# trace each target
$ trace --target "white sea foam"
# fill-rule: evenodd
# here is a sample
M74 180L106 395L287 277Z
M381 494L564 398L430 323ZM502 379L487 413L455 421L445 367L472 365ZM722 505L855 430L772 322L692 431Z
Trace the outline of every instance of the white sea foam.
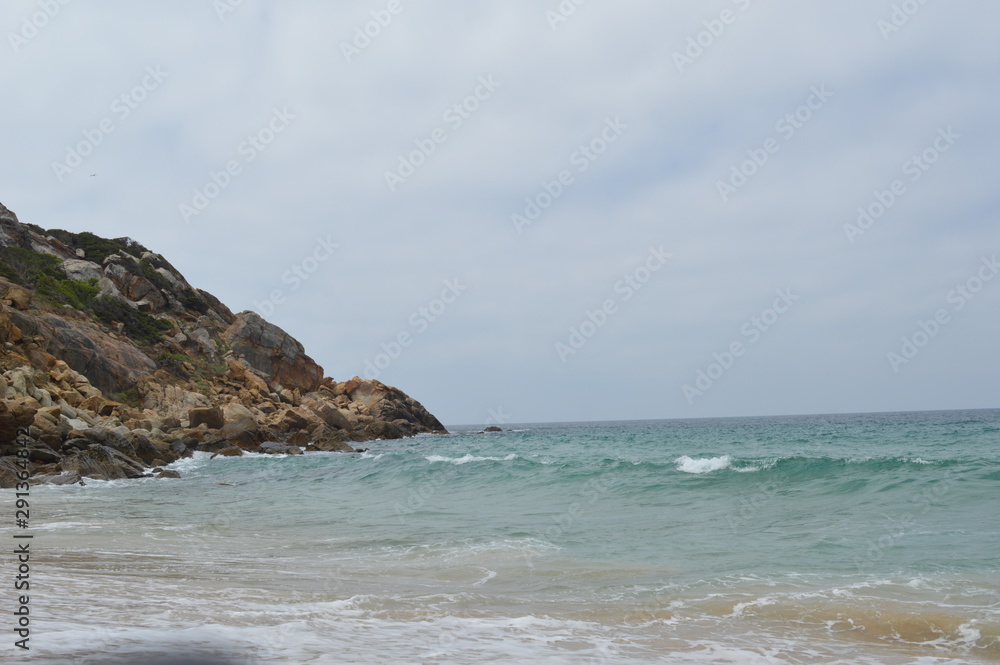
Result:
M719 457L694 459L688 456L683 456L676 459L677 470L682 472L696 474L703 474L731 467L732 460L732 456L726 455Z
M471 462L494 461L500 462L505 461L511 461L519 457L513 453L503 457L495 457L489 456L481 457L470 454L457 458L435 455L425 457L426 460L432 463L443 462L459 465L467 464Z

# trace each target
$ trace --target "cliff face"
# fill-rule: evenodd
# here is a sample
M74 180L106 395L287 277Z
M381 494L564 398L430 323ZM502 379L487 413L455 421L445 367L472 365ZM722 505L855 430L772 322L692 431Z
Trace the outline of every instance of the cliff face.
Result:
M306 450L354 452L353 442L445 431L440 422L417 402L392 386L357 378L342 382L329 378L295 338L252 312L233 313L213 295L192 287L167 260L127 238L108 240L90 234L48 230L22 223L0 203L0 434L0 486L13 486L19 471L28 471L34 482L77 483L81 477L108 479L172 473L157 469L197 450L234 457L247 451L296 454Z

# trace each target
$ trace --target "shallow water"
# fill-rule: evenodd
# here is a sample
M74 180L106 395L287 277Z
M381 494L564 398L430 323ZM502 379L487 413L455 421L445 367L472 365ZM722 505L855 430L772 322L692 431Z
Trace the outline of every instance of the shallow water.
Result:
M1000 661L1000 411L958 412L519 426L500 434L474 435L472 428L455 428L456 435L374 443L364 455L319 454L183 460L175 465L183 479L91 482L85 486L33 488L32 663L109 662L107 654L146 654L196 648L227 656L233 662L288 663L651 663L960 663Z

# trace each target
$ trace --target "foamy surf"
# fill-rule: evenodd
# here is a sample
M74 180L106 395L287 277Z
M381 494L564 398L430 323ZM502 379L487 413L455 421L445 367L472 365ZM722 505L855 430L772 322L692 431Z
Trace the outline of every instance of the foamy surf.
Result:
M676 459L677 470L682 472L694 474L702 474L724 469L729 468L732 463L732 457L728 455L719 457L694 459L688 456L683 456Z
M517 454L512 453L503 457L487 456L477 456L469 454L457 458L437 455L432 455L424 458L431 463L449 463L458 465L462 465L474 462L479 462L490 461L499 462L512 461L518 458Z

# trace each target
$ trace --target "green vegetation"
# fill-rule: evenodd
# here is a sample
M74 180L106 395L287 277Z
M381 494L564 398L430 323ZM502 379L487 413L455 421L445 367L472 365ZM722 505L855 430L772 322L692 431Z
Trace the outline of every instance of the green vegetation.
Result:
M84 281L77 281L65 279L57 280L45 274L39 279L36 293L53 303L66 304L81 310L87 310L92 302L97 296L100 290L95 279Z
M59 229L51 229L46 234L53 236L72 249L83 249L87 260L101 264L107 256L123 251L138 259L146 249L137 243L131 242L127 239L123 238L112 240L104 239L90 232L74 233Z
M159 355L156 359L156 363L158 367L166 369L179 370L183 370L183 363L193 361L190 357L184 354L180 354L165 352Z
M12 282L34 289L38 287L40 279L45 276L58 280L64 279L65 276L61 268L61 260L54 256L16 247L1 247L0 252L0 274Z
M110 398L114 401L118 402L135 409L140 409L143 407L143 403L138 391L135 387L132 387L122 392L110 394Z
M163 333L172 328L173 324L168 321L159 319L133 308L110 296L103 296L93 300L89 308L90 312L100 321L108 325L114 322L121 322L124 326L124 331L126 335L136 341L147 344L153 344L161 341Z
M209 311L209 306L202 297L193 290L189 288L185 288L181 293L179 299L182 304L185 308L205 315Z

